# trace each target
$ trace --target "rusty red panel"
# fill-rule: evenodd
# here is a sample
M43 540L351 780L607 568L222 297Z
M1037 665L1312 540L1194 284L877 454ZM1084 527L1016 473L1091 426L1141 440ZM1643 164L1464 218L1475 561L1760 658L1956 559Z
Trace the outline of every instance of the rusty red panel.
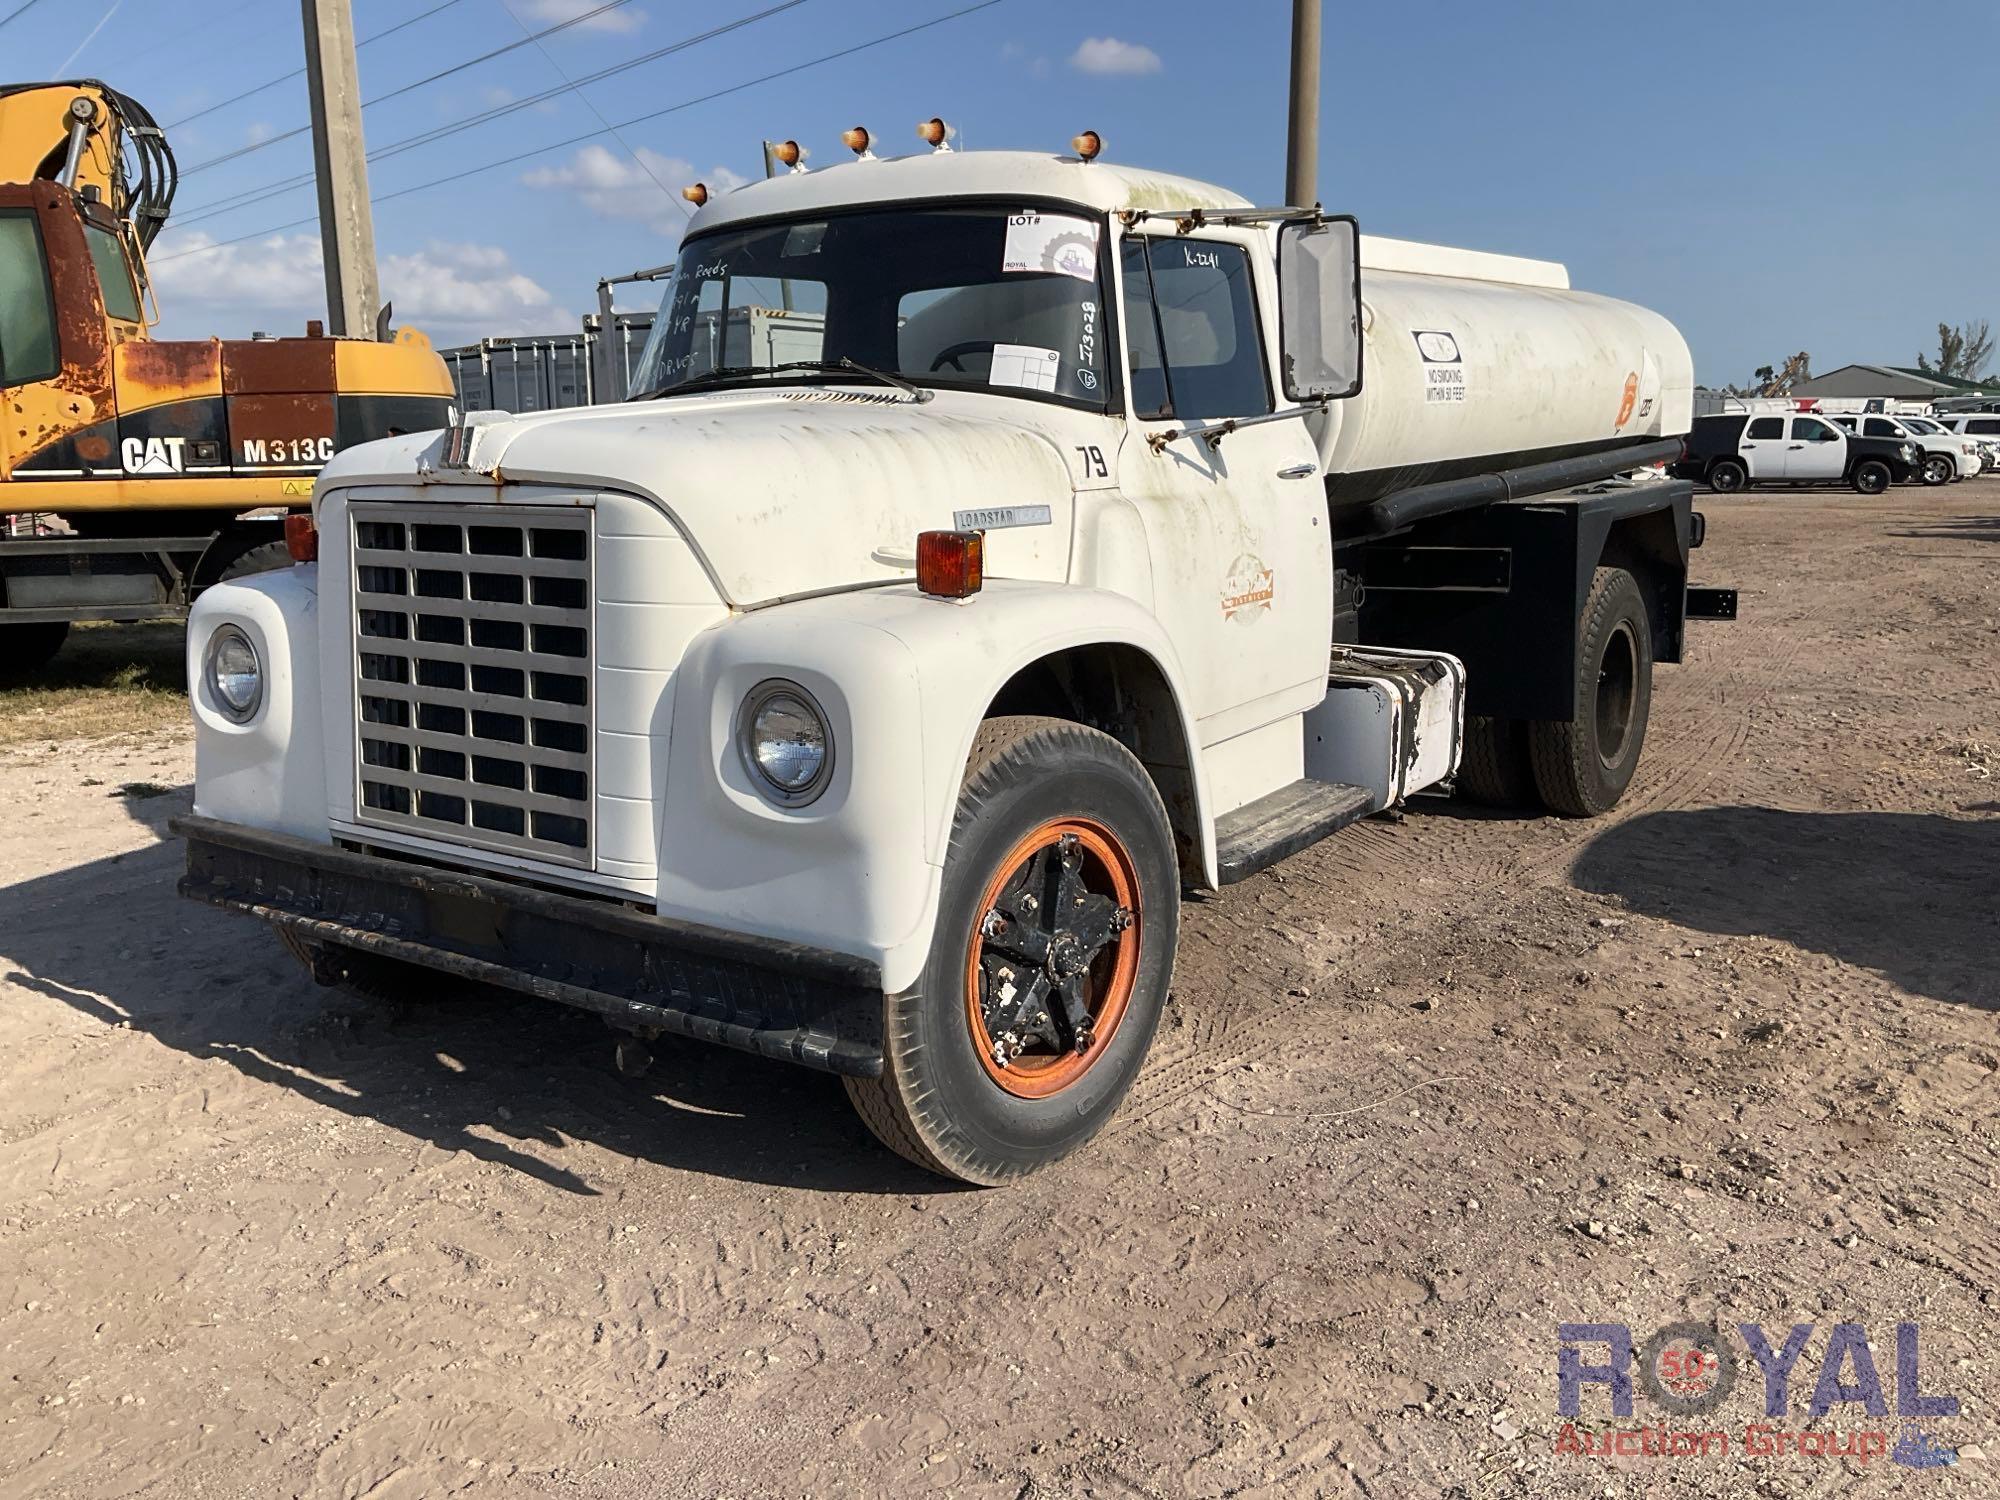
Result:
M271 340L225 341L222 346L224 392L230 396L258 393L331 393L336 390L335 358L336 340L296 338Z
M171 400L216 393L221 377L221 345L217 340L161 341L137 338L118 345L115 361L122 400L126 399L128 385L140 399Z

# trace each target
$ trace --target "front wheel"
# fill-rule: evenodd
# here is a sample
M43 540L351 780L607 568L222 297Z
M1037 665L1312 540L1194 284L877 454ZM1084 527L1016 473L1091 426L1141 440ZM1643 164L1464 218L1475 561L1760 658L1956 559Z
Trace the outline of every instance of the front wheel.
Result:
M1177 935L1180 880L1171 828L1156 788L1136 757L1108 735L1066 721L1026 716L991 719L978 732L962 783L929 958L916 989L887 998L885 1069L880 1079L845 1078L850 1098L868 1126L892 1150L930 1171L979 1185L997 1185L1059 1159L1089 1140L1114 1114L1144 1060L1167 996Z
M1934 454L1926 457L1923 466L1921 475L1923 483L1930 487L1937 487L1949 484L1956 475L1956 468L1949 456L1942 454Z
M1886 463L1878 459L1870 459L1863 462L1854 469L1851 483L1856 491L1865 495L1879 495L1885 492L1892 480L1892 475Z

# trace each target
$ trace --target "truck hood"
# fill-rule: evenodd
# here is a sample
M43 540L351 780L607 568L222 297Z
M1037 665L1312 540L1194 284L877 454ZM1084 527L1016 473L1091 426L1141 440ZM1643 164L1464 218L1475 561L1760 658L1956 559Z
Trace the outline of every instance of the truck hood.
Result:
M1073 513L1072 483L1061 453L1048 434L980 412L950 394L919 404L888 392L796 387L655 400L521 416L475 413L460 467L447 462L448 433L430 436L414 464L440 501L476 484L475 502L493 485L529 483L636 492L661 507L700 558L724 600L738 607L911 578L919 531L1001 525L988 544L987 568L995 576L1059 579L1066 573ZM326 483L346 483L342 469L379 470L358 448L340 456L327 471ZM1002 519L967 515L1005 510Z

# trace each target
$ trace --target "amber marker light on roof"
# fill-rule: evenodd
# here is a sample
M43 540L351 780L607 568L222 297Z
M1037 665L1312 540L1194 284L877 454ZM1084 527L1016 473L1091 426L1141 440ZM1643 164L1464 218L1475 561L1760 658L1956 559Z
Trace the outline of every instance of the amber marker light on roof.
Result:
M871 150L872 136L865 126L857 125L843 132L841 138L843 142L860 160L876 160Z
M773 159L794 172L803 172L807 170L802 163L809 154L795 139L787 139L773 144L770 149Z
M705 205L708 200L709 194L705 184L698 182L681 190L681 195L684 199L698 207Z
M935 116L918 124L917 131L919 138L929 145L937 152L948 152L952 150L950 140L957 132L941 118Z
M1102 151L1103 143L1098 133L1093 130L1086 130L1073 137L1071 144L1073 151L1083 161L1087 163L1096 159Z

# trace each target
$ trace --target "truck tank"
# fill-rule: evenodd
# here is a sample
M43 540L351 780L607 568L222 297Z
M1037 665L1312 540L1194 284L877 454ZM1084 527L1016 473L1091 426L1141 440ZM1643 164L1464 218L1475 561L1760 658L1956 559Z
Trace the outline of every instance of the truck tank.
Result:
M1666 319L1633 303L1570 289L1567 269L1556 263L1366 236L1360 239L1364 385L1359 394L1312 418L1333 505L1358 504L1419 486L1685 435L1692 422L1692 364L1686 341Z

